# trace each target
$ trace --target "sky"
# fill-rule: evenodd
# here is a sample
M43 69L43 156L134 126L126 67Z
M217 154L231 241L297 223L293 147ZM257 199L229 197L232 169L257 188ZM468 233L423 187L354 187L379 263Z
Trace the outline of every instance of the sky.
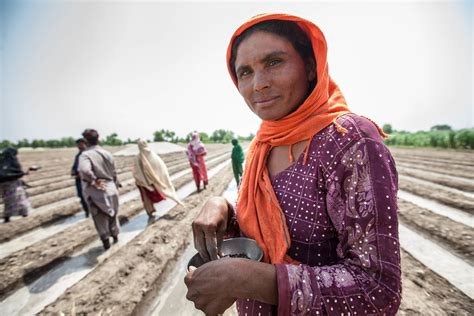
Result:
M226 68L225 54L229 40L236 28L249 18L262 12L282 12L301 16L312 21L322 29L328 42L329 73L339 86L353 112L369 117L381 125L388 123L395 129L408 131L427 130L433 125L447 124L456 129L474 127L473 92L473 10L471 1L244 1L186 2L120 1L0 0L0 140L43 139L78 137L85 128L96 128L102 136L116 132L121 139L152 138L153 132L160 129L170 129L182 137L194 130L209 133L217 129L229 129L242 136L257 132L260 121L248 108L232 82Z

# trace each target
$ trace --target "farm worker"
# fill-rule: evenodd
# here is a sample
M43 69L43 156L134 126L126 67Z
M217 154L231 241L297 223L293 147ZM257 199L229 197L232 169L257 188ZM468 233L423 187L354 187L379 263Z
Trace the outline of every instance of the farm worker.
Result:
M392 156L382 140L384 133L375 123L350 111L341 91L328 73L326 41L322 32L315 24L302 18L284 14L265 14L254 17L237 29L230 42L227 52L227 63L231 78L248 106L262 121L248 152L236 209L222 197L215 197L206 202L193 224L195 247L205 261L213 260L189 272L185 278L188 288L187 297L208 315L221 313L235 302L240 315L396 315L401 299L401 278L397 215L397 173ZM254 239L264 251L263 262L234 258L217 261L218 247L224 235L232 236L231 232Z
M243 169L242 165L244 161L245 158L243 150L237 139L233 139L232 142L233 147L231 155L233 173L238 187L240 185L241 177L242 177Z
M86 141L82 138L78 138L75 143L78 149L78 152L75 157L73 167L72 165L71 172L71 176L75 177L75 183L77 195L80 199L81 205L85 212L85 216L89 218L89 212L87 204L83 196L82 189L82 182L78 171L79 161L79 157L83 151L87 149Z
M3 215L5 223L9 222L11 216L21 215L24 217L28 216L29 211L31 211L31 205L28 199L24 184L21 179L23 176L28 174L28 171L24 172L17 158L17 154L18 152L16 148L6 148L0 155L0 193L3 199L4 205L4 210Z
M119 207L119 195L118 188L120 185L118 182L114 160L110 153L99 146L99 135L97 131L93 129L86 129L82 134L87 143L88 147L79 157L79 172L83 185L83 193L88 205L89 212L92 216L96 228L105 250L110 249L110 238L111 236L116 244L118 241L119 227L117 220L117 215Z
M174 188L168 173L167 167L161 158L154 152L150 149L146 141L140 139L138 142L139 154L135 157L133 174L136 184L139 189L145 209L150 217L152 216L155 211L153 204L159 202L167 197L173 200L180 205L184 205L180 200L177 195Z
M204 190L208 184L208 180L207 171L205 163L204 156L208 153L204 145L201 141L198 132L192 132L192 138L187 147L186 153L192 169L193 175L197 189L197 193L201 191L200 186L201 180L203 183Z

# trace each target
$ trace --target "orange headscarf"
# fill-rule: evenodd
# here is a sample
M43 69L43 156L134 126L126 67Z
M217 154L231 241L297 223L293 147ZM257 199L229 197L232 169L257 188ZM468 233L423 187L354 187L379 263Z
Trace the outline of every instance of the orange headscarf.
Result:
M267 156L273 146L290 145L290 160L294 160L291 153L291 145L304 140L310 141L314 135L332 123L336 124L337 130L342 133L348 132L344 128L335 122L338 117L351 112L348 108L341 92L336 84L329 75L327 60L327 45L323 34L319 28L311 22L302 18L285 14L264 14L252 18L237 29L233 35L227 50L227 65L234 83L238 87L237 80L233 75L230 64L232 45L236 37L255 24L269 20L281 20L294 21L306 34L311 41L317 65L317 84L311 93L300 107L296 111L277 121L262 121L256 136L251 144L247 155L246 164L237 204L237 216L240 228L244 235L255 239L264 252L264 261L270 263L294 263L293 259L286 255L291 243L289 233L284 214L273 190L266 165ZM310 143L308 143L305 155L305 163Z

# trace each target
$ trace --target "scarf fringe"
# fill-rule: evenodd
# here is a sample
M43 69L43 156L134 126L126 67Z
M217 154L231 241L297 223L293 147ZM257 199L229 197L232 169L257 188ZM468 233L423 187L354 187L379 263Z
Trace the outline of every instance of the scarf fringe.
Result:
M294 161L294 157L292 151L293 148L293 144L290 144L289 149L289 157L290 163L293 163Z
M338 118L334 119L333 123L335 126L337 131L342 134L343 137L347 132L348 134L348 130L338 123L337 124L336 120Z
M307 139L308 143L305 150L304 159L303 164L305 165L307 163L308 153L309 155L309 150L312 139L312 137L311 137ZM294 144L290 144L289 147L289 157L290 163L292 163L294 162L294 158L292 150ZM347 130L346 131L347 133Z
M303 164L306 165L309 151L312 140L312 137L308 139L308 144L307 144L304 156L304 159Z

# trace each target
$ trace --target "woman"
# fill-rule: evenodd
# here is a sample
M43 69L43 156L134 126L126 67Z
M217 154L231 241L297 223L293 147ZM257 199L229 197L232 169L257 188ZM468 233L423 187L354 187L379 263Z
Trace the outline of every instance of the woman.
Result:
M232 165L234 177L238 186L240 185L241 179L243 173L243 169L242 165L245 159L244 153L242 148L237 139L233 139L232 142L233 147L231 155Z
M213 260L188 273L185 279L188 289L187 298L208 315L220 313L237 301L239 315L365 315L369 314L394 315L401 303L400 262L396 211L397 175L393 159L382 141L383 132L369 120L351 113L340 90L329 75L326 57L327 50L325 38L317 26L302 18L281 14L270 14L255 17L240 27L232 37L227 54L228 69L234 82L249 107L263 121L249 149L236 210L224 198L216 197L207 202L193 223L194 244L204 260ZM217 260L219 245L224 235L230 236L239 234L255 239L264 252L263 263L233 257Z
M26 217L31 209L30 203L28 199L26 191L20 178L28 174L28 171L24 172L17 158L17 149L13 148L6 148L1 155L1 159L0 192L2 195L4 203L4 221L5 223L9 222L11 216L21 215L21 216Z
M208 153L204 145L200 140L199 134L197 132L193 132L191 141L188 145L186 153L192 169L193 175L197 189L197 193L201 191L200 186L201 180L203 183L204 190L208 184L208 180L207 171L205 163L204 156Z
M139 153L135 159L133 174L136 184L139 189L145 209L150 217L155 213L154 204L159 202L167 197L182 205L184 205L177 196L174 188L169 176L167 168L165 164L161 158L149 148L147 142L143 140L139 140L138 143Z

